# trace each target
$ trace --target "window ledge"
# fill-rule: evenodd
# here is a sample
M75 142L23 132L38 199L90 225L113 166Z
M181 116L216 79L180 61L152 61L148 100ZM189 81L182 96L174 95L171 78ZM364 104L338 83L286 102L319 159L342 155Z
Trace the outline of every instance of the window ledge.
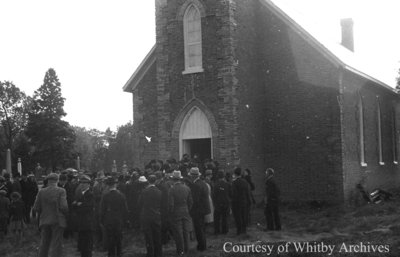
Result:
M367 163L366 162L362 162L359 164L363 167L367 167Z
M193 67L195 68L191 68L185 69L182 73L183 75L187 74L198 73L202 72L205 70L201 67Z
M383 162L379 162L379 165L384 166L386 164Z

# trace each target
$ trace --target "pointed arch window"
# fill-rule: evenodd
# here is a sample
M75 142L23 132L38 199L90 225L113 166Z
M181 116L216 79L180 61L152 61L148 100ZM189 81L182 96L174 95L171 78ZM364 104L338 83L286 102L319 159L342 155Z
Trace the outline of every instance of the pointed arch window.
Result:
M183 19L184 35L185 69L182 74L194 73L203 71L202 64L202 43L201 20L201 14L199 10L195 5L192 4L187 7Z
M392 112L392 133L393 155L393 160L394 164L398 164L398 153L397 136L397 131L396 116L395 109L393 109Z
M381 110L379 98L378 97L377 106L377 117L378 135L378 151L379 163L380 165L384 165L385 164L383 160L383 150L382 133L382 123Z
M360 162L361 166L366 167L367 165L365 158L365 148L364 129L364 112L362 99L361 95L359 95L359 99L357 107L358 108L358 112L359 130L359 144L360 150L359 148L360 154Z

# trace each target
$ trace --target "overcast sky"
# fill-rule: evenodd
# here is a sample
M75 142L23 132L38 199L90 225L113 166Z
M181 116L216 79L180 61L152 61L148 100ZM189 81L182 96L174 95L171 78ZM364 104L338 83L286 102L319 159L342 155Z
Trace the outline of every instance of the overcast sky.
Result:
M109 126L113 129L132 120L132 95L121 90L123 86L155 43L154 0L116 0L112 1L98 0L0 0L0 81L9 80L30 95L42 84L45 73L50 67L55 69L61 82L63 95L66 99L65 110L68 114L65 119L73 125L104 130ZM379 63L380 79L391 86L395 84L396 71L400 65L400 14L400 0L274 0L286 4L297 13L308 19L313 23L323 28L324 33L331 34L333 40L340 41L340 33L339 18L352 17L355 23L355 47L358 54L365 54L373 63Z

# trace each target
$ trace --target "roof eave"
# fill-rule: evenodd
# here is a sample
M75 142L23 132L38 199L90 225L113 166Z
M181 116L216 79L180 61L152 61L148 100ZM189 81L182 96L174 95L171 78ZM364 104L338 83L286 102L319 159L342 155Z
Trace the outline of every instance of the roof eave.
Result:
M146 74L149 69L156 60L155 50L156 48L156 44L155 44L146 56L132 75L123 87L123 91L126 92L131 92L135 89L142 79Z
M337 68L340 66L345 67L345 63L342 61L335 55L330 51L305 29L294 20L279 7L270 0L261 0L260 2L268 8L273 12L279 17L281 17L283 22L284 22L296 32L305 40L313 46L324 56Z
M272 11L279 17L281 17L284 22L301 36L305 40L313 46L333 64L336 68L342 67L342 68L359 75L381 86L386 89L390 90L392 92L397 94L394 88L393 88L381 81L348 65L339 58L321 43L305 29L295 21L281 9L275 4L270 0L261 0L260 2Z
M349 71L362 77L373 82L373 83L377 84L386 89L397 95L399 95L398 94L395 89L391 87L385 83L373 77L369 76L369 75L354 68L350 66L346 65L344 65L344 69Z

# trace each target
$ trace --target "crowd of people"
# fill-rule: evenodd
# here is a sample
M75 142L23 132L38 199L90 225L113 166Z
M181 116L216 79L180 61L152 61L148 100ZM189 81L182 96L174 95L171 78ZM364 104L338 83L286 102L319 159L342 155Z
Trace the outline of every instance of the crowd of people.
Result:
M38 191L38 185L34 175L24 175L16 174L12 180L10 173L5 173L4 176L0 176L0 237L1 241L9 232L13 234L12 238L15 245L20 245L22 233L26 225L31 222L31 217L35 218L36 213L31 211Z
M207 247L206 226L211 227L212 233L216 235L229 233L228 216L232 213L236 227L236 235L244 234L250 222L251 206L255 204L253 193L255 189L249 169L235 168L232 174L219 169L217 161L207 160L202 163L185 155L181 161L170 159L166 161L152 160L143 170L133 169L128 172L95 173L67 171L49 174L44 180L43 187L38 193L38 187L33 175L16 179L10 184L7 179L0 177L0 228L7 233L7 226L15 232L23 230L24 222L29 222L30 216L37 214L41 238L39 256L62 256L62 238L73 238L77 233L77 249L83 257L92 255L94 246L108 252L108 256L122 256L122 233L125 228L144 234L147 256L162 256L162 246L171 240L175 241L177 256L186 255L190 248L190 239L197 240L197 251L205 251ZM273 180L273 169L266 169L265 214L267 221L267 230L281 230L278 210L279 190ZM18 193L22 200L13 200ZM31 186L27 185L26 181L33 181ZM11 203L3 199L12 199Z

